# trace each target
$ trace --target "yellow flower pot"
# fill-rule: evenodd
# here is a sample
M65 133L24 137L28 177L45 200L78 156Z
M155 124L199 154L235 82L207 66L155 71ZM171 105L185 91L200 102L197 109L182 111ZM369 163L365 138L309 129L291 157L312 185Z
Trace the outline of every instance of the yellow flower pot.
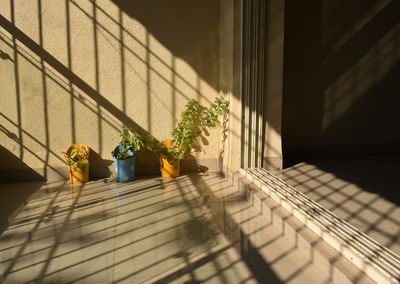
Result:
M86 165L82 165L81 167L69 167L69 172L70 182L73 183L83 183L88 181L89 179L89 165L87 161Z
M162 178L163 177L167 177L171 178L178 177L180 174L180 162L177 163L177 165L174 165L168 162L168 160L166 156L162 154L160 154L161 173Z
M69 157L71 155L71 151L74 149L83 149L86 154L87 152L87 155L78 161L73 165L68 166L69 170L69 174L70 182L73 183L83 183L88 181L89 179L89 148L84 144L72 144L68 149L66 153Z

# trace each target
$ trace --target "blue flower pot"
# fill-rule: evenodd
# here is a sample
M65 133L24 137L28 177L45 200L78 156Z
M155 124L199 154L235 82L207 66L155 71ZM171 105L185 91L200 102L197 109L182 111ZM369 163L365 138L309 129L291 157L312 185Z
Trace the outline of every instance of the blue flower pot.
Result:
M137 153L132 147L128 148L128 153L132 155L129 158L125 159L117 159L117 155L125 150L123 146L119 144L114 150L112 153L114 160L115 169L116 181L119 182L126 182L133 181L135 178L135 167L136 159L138 155Z

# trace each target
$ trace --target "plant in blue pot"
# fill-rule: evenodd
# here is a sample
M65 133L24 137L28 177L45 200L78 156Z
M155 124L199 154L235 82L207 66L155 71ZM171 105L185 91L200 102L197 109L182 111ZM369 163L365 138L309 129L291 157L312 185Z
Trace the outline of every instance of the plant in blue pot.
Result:
M120 131L121 141L116 147L112 153L114 159L115 169L116 181L121 182L127 182L131 181L135 179L135 165L139 150L144 146L143 140L141 136L132 129L126 126Z

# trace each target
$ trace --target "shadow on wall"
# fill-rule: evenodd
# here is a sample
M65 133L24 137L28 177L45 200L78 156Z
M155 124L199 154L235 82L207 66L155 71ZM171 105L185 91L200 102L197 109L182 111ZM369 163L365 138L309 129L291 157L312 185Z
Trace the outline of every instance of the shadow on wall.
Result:
M20 82L20 72L17 60L27 60L31 66L37 68L43 78L43 96L46 101L46 86L54 83L70 93L71 101L71 123L69 128L73 133L73 142L77 138L75 126L77 121L74 104L81 103L87 110L93 112L98 116L99 120L104 120L117 131L116 122L105 119L100 111L96 112L96 107L102 107L124 124L133 126L136 130L142 134L147 133L129 117L96 91L92 86L83 80L70 69L62 63L56 58L6 19L0 15L0 23L2 27L10 33L13 37L26 46L27 51L16 45L10 47L14 49L14 56L16 92L18 107L18 112L21 112L23 101L20 89L24 87ZM2 118L12 125L11 128L18 128L18 134L15 135L20 146L21 159L26 151L34 155L34 149L29 149L24 143L24 138L31 139L45 149L46 153L45 158L40 158L36 156L46 167L50 166L49 161L49 155L53 155L61 161L60 153L53 152L49 146L50 133L46 130L46 138L41 141L39 137L35 137L34 130L29 127L23 128L20 116L17 122L7 118L5 114L1 113ZM49 110L45 101L44 125L44 129L49 129ZM91 102L80 93L72 89L68 90L65 84L69 84L75 86L96 103ZM44 61L52 67L58 74L43 68ZM11 45L8 38L3 34L1 38L5 44ZM60 81L59 74L68 81L66 82ZM3 132L10 132L6 127L2 126ZM39 61L33 57L35 56L40 57ZM102 135L99 135L98 139L102 140ZM96 162L100 159L93 159ZM42 63L42 67L37 66ZM37 127L42 127L42 125L37 125ZM64 143L65 147L69 145ZM29 53L33 52L34 56Z
M91 148L90 149L89 165L96 165L96 167L92 167L90 173L90 178L93 179L108 177L112 174L111 173L113 161L108 159L103 159L96 151Z
M397 107L400 103L400 84L398 79L400 75L400 24L400 1L356 1L350 4L345 1L315 1L308 4L293 2L288 3L285 27L285 83L283 109L283 144L285 157L301 156L306 157L310 155L319 156L337 154L350 155L354 152L362 154L398 153L400 141L400 122ZM375 146L387 144L386 149Z
M19 149L19 159L35 168L44 168L44 177L48 177L47 168L51 168L61 175L57 167L65 167L61 153L73 142L87 143L98 154L92 163L98 175L107 174L107 158L111 158L110 152L119 141L119 130L123 124L129 125L143 135L150 133L161 140L167 137L186 101L191 98L208 101L217 94L219 77L218 48L218 27L219 1L197 1L189 4L184 1L155 2L144 4L142 0L128 3L118 1L100 6L94 1L78 2L69 0L64 3L39 1L23 6L11 0L0 15L0 62L5 68L4 104L0 112L0 124L4 134L15 133L16 139L9 139L8 135L3 136L7 148L17 145ZM151 153L144 152L138 161L138 171L146 173L159 172L159 163ZM194 159L190 159L190 170L198 170L199 166Z
M355 94L356 90L350 91L331 104L326 108L325 112L326 127L322 133L322 139L328 143L331 141L342 144L346 144L348 137L354 137L357 144L363 144L361 147L355 146L353 151L356 153L364 150L366 153L379 154L400 154L400 116L398 115L400 103L400 85L399 81L400 71L400 54L393 64L393 68L386 70L385 75L367 89L363 91L362 95L356 99L352 98L350 94ZM358 80L359 85L353 86L354 89L361 88L363 84L369 85L372 80L368 76L364 79ZM336 118L334 114L344 112ZM333 118L335 119L331 124L329 120ZM400 51L400 39L398 42ZM347 109L343 112L343 107Z
M12 219L17 210L23 206L28 198L32 194L44 184L44 177L32 169L24 163L17 157L2 146L0 146L0 235L7 227L10 219ZM22 175L15 176L15 168L21 169ZM18 181L19 183L12 183L12 181ZM21 183L25 181L30 181L26 183Z
M0 182L22 181L44 181L45 179L44 177L32 169L4 147L0 146ZM16 176L15 168L21 170L20 175Z
M400 102L400 28L400 1L330 1L326 0L303 3L287 1L285 29L285 83L283 109L283 133L284 169L305 162L334 175L338 178L355 184L364 190L378 194L399 205L396 171L400 152L400 118L398 114Z
M113 0L114 3L125 13L130 17L137 20L143 24L150 33L173 53L174 57L181 58L191 66L201 78L207 81L214 89L218 90L219 86L219 69L217 62L219 61L217 49L219 40L218 35L220 6L219 1L211 0L197 0L187 1L177 0L167 1L159 0L147 1L135 0L131 1Z

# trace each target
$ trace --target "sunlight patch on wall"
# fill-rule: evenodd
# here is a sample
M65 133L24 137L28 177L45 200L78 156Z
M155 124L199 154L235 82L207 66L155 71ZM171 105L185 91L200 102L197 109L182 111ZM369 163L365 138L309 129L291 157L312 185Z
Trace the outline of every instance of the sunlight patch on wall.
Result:
M167 138L187 100L194 97L207 106L218 94L218 90L201 77L192 65L177 56L151 33L142 23L128 15L111 1L78 1L72 0L63 1L41 0L20 2L0 1L0 13L12 24L36 43L38 47L26 46L18 41L13 42L13 35L1 28L0 49L13 57L14 51L18 54L16 62L1 60L2 82L1 98L6 98L6 104L2 104L0 122L1 129L0 144L18 156L18 146L30 153L23 157L23 161L32 168L42 168L47 166L64 167L64 163L61 153L73 142L86 143L106 159L110 159L109 153L119 141L119 130L124 121L130 120L159 139ZM200 157L216 158L218 152L215 146L219 144L219 132L207 138L213 147ZM60 66L55 66L39 56L37 52L48 53ZM218 45L214 50L210 50L210 58L216 58L218 53ZM17 107L19 99L22 110L18 113ZM202 67L207 74L208 66ZM2 117L8 117L10 121Z

